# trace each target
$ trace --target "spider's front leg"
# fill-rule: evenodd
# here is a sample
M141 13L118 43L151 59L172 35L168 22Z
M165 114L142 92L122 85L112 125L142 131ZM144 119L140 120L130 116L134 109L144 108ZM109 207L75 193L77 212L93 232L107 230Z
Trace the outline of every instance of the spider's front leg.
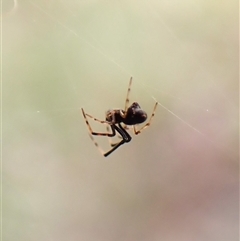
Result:
M108 136L108 140L111 147L117 146L116 145L120 142L113 142L111 138L109 137ZM123 129L128 130L129 130L129 128L126 124L125 126L124 124ZM107 132L109 133L110 132L109 125L107 125L106 128ZM122 137L118 132L117 134L117 138L122 139Z
M114 125L113 126L119 134L121 136L122 140L119 142L113 145L113 148L104 154L105 158L106 157L109 155L119 147L125 143L126 143L130 142L132 138L131 137L121 125L119 122L118 126Z
M116 135L116 132L114 126L107 122L108 121L103 121L99 120L88 114L84 112L83 107L82 109L82 113L89 130L89 135L94 144L99 151L103 156L105 156L109 155L112 151L105 153L105 151L101 148L93 137L93 135L104 136L112 137ZM93 132L93 131L88 121L87 116L92 119L103 124L107 124L111 126L112 133L108 132L109 133L105 133Z
M104 136L112 137L116 135L116 132L112 125L109 122L105 121L98 120L98 119L84 112L83 107L82 110L81 108L82 112L82 113L84 117L87 127L88 125L89 133L90 131L91 135ZM107 124L110 125L112 132L113 133L107 132L109 133L98 132L94 132L91 127L88 121L87 116L90 118L91 118L95 121L99 122L103 124Z

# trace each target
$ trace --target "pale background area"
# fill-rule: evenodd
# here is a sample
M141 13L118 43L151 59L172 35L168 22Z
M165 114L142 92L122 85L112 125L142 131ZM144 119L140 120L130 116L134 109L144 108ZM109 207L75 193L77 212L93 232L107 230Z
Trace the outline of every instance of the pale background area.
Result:
M238 123L238 1L176 0L125 1L25 0L13 8L13 1L3 1L3 193L3 241L11 241L161 241L237 241L239 224L238 165ZM130 76L134 76L130 100L138 102L150 116L156 98L160 103L151 126L129 143L121 147L107 158L102 157L90 139L80 108L100 119L104 119L105 111L111 108L123 108ZM97 141L105 150L109 149L107 137L97 137ZM90 122L96 131L106 131L104 126Z

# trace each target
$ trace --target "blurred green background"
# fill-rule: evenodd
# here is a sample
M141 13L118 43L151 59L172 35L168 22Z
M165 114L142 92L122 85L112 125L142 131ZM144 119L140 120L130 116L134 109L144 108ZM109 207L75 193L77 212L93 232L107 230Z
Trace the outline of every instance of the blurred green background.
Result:
M3 84L3 235L3 241L77 240L84 241L160 241L237 241L239 228L238 155L239 151L238 86L238 1L171 0L129 1L81 1L27 0L23 1L3 1ZM82 106L87 113L104 120L106 110L113 108L123 108L130 76L134 78L129 101L137 101L150 116L156 98L160 103L151 126L129 143L121 147L107 158L102 157L88 136L88 131L80 111ZM109 147L107 138L97 136L98 143L107 151ZM105 126L90 121L95 131L105 131Z

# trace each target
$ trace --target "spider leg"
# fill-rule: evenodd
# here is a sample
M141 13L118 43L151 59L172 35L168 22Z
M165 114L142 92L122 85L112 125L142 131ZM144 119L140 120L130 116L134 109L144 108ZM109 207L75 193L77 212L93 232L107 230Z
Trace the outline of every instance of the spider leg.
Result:
M110 154L120 146L125 143L129 142L131 139L131 137L121 125L120 123L119 126L119 127L114 124L110 124L110 123L106 121L102 121L97 119L90 115L85 113L82 107L82 113L84 117L86 124L88 127L90 133L89 134L90 137L94 144L103 156L107 156ZM105 154L103 150L98 144L95 140L92 135L94 135L112 137L116 135L116 130L122 138L122 140L118 143L114 144L113 148L107 152ZM113 133L103 133L93 132L93 131L87 119L87 115L90 118L94 119L94 120L104 124L108 124L107 130L109 131L109 124Z
M107 136L112 137L116 135L115 129L112 126L109 122L105 121L98 120L98 119L84 112L83 108L81 109L82 111L82 113L84 117L86 124L88 127L89 131L92 135ZM110 125L112 130L112 133L108 133L96 132L93 131L88 121L87 116L90 118L91 118L96 121L101 123Z
M114 143L109 136L108 139L110 146L114 147L115 146L120 142L118 142ZM128 130L129 129L127 125L124 124L123 128L126 130ZM107 132L110 132L109 127L109 125L107 125L106 128ZM117 137L120 139L122 139L122 137L118 132Z
M118 143L115 144L112 149L111 149L103 155L106 157L109 155L115 150L123 144L126 143L130 142L132 138L131 137L121 125L122 124L118 124L119 126L119 127L115 125L114 126L114 127L119 134L120 134L123 139Z
M106 156L105 152L100 146L94 138L92 134L90 133L89 132L89 136L93 142L96 147L103 156ZM98 136L102 135L102 133L98 133L95 135L100 135ZM113 129L115 134L115 130L111 125L112 129L112 131ZM109 139L109 136L108 137ZM125 140L124 141L125 143Z
M82 110L84 113L86 117L87 116L91 118L95 121L102 123L109 123L107 121L103 121L98 119L84 112L83 110L82 108Z
M91 118L94 120L104 124L108 124L109 126L109 123L105 121L98 120L98 119L84 112L83 107L82 109L81 108L82 112L82 113L84 117L86 124L88 127L89 131L89 135L94 144L101 154L104 155L105 152L103 150L98 144L95 139L94 139L92 135L106 136L111 137L116 135L116 133L114 128L111 124L112 133L108 132L109 133L101 133L93 132L91 127L87 119L87 115L90 119ZM109 131L109 128L108 129Z
M124 111L125 109L125 113L127 109L129 104L129 96L131 88L132 81L132 77L131 76L128 88L127 95L125 102L125 108Z
M133 126L134 134L137 135L146 128L149 127L154 116L158 105L158 102L156 102L154 106L154 108L151 116L148 122L138 130L137 131L135 125Z
M89 136L93 142L96 147L103 156L105 152L104 151L98 144L91 134L89 132Z
M111 147L113 147L118 144L118 142L116 143L115 144L109 136L108 137L108 141ZM111 131L110 130L108 124L106 127L107 132ZM117 134L117 137L122 139L121 135L119 134Z
M106 157L109 155L120 146L125 143L125 140L123 139L118 143L110 150L104 154L102 154Z

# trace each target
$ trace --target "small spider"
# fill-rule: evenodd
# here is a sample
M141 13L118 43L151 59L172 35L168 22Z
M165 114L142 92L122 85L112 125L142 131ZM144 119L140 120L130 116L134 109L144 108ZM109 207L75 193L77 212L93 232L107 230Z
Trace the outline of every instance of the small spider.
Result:
M135 102L128 108L129 100L129 95L131 88L132 80L132 76L130 79L129 85L125 102L125 110L119 109L108 110L106 113L106 118L104 122L84 112L83 108L81 109L86 123L88 127L90 133L90 137L102 155L106 157L123 144L130 142L132 138L126 130L128 130L128 126L133 126L133 130L135 135L141 133L141 131L149 126L155 113L158 103L158 102L155 103L153 111L151 116L148 122L138 130L137 130L135 125L145 122L147 118L146 112L142 110L139 104ZM110 143L112 149L111 149L105 153L94 139L92 135L112 137L116 135L116 131L121 139L118 143ZM95 121L99 122L103 124L107 124L107 133L102 133L94 132L91 127L87 119L87 117L91 118ZM109 127L111 128L112 132L109 132ZM125 124L123 127L121 123Z

